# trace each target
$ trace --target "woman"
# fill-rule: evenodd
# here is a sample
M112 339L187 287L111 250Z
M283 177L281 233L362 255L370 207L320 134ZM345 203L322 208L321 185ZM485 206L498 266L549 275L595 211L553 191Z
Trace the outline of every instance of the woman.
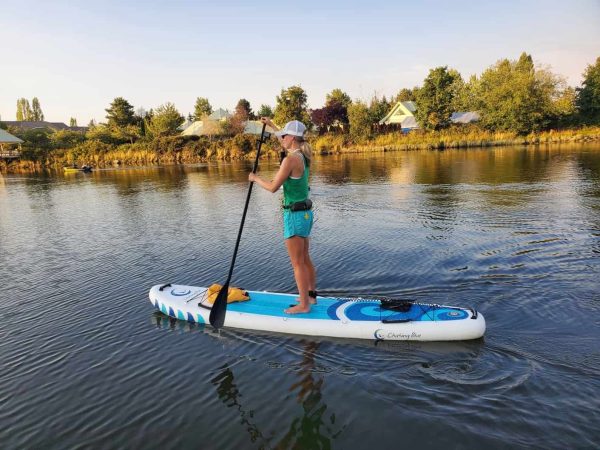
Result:
M316 303L316 273L309 254L309 237L313 222L313 216L308 199L309 187L308 182L311 153L310 145L303 139L306 128L300 121L289 121L281 131L273 123L269 118L261 118L262 122L274 129L281 144L288 153L283 160L277 173L272 181L266 181L254 173L250 173L248 179L274 194L283 185L284 196L283 207L284 239L293 269L299 295L299 304L284 310L289 314L310 313L310 305Z

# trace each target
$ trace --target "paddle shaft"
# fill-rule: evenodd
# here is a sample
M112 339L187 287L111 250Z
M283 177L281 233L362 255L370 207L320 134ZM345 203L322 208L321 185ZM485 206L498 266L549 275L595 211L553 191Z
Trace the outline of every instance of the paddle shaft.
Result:
M223 325L227 306L227 295L236 260L240 242L243 229L251 195L254 182L250 181L248 190L242 217L237 237L234 251L227 279L219 293L212 307L209 319L210 322L213 327L218 328ZM258 166L261 148L263 143L266 124L263 124L260 138L257 149L257 152L253 168L252 173L256 173Z
M234 251L228 275L226 283L228 285L231 279L235 263L243 229L251 195L254 182L250 182L248 190L243 213L238 233ZM263 140L266 124L263 124L261 135L253 168L252 173L256 173L258 166L259 158Z

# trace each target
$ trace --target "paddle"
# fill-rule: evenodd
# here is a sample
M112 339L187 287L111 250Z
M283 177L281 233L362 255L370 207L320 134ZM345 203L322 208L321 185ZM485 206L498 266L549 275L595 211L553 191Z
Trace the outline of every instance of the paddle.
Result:
M219 292L210 312L209 321L212 326L217 329L223 326L226 314L228 291L236 259L246 215L252 191L253 183L250 181L245 204L232 259L227 279L225 283ZM253 168L253 174L257 171L261 147L266 138L265 134L266 124L263 124L260 139L258 142L256 157Z

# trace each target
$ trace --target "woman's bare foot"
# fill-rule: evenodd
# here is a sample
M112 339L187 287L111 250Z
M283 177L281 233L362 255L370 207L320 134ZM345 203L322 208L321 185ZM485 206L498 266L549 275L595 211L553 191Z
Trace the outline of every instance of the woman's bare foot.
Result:
M309 304L312 305L316 305L317 303L317 299L312 297L309 297ZM296 302L300 302L300 298L299 297L295 299Z
M289 308L283 311L287 314L296 314L309 313L310 311L310 306L308 305L305 306L301 304L297 305Z

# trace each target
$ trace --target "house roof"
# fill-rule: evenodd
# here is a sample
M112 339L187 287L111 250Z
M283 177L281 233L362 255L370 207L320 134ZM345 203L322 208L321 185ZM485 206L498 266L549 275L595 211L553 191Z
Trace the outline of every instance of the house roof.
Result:
M49 128L56 131L59 130L64 130L77 131L84 132L88 130L88 127L71 127L61 122L35 121L1 121L8 126L26 130L45 128Z
M23 129L49 128L57 130L67 129L69 128L65 123L59 122L35 121L3 121L6 125L16 127Z
M188 127L194 123L194 122L188 119L186 119L184 123L182 123L178 128L177 126L177 130L182 131L183 131L188 128Z
M471 111L469 112L456 112L452 113L451 118L452 123L460 123L464 124L478 121L480 118L479 112Z
M13 135L2 129L0 129L0 143L22 143L23 141L17 137Z
M416 110L416 106L415 102L411 101L401 101L396 103L384 118L379 121L379 124L401 123L404 119L404 118L413 116Z
M403 130L408 129L414 129L419 128L418 122L417 122L415 117L413 116L408 116L403 119L401 123L401 127Z
M203 135L203 121L195 121L185 128L181 134L182 135L194 135L199 136Z
M263 125L261 121L255 120L257 121L247 121L245 125L244 132L244 133L249 134L261 135L262 129L262 125ZM274 130L272 128L267 126L265 130L269 133L274 133Z
M228 111L221 108L216 109L212 114L210 114L208 118L212 120L224 120L231 117L231 115Z

